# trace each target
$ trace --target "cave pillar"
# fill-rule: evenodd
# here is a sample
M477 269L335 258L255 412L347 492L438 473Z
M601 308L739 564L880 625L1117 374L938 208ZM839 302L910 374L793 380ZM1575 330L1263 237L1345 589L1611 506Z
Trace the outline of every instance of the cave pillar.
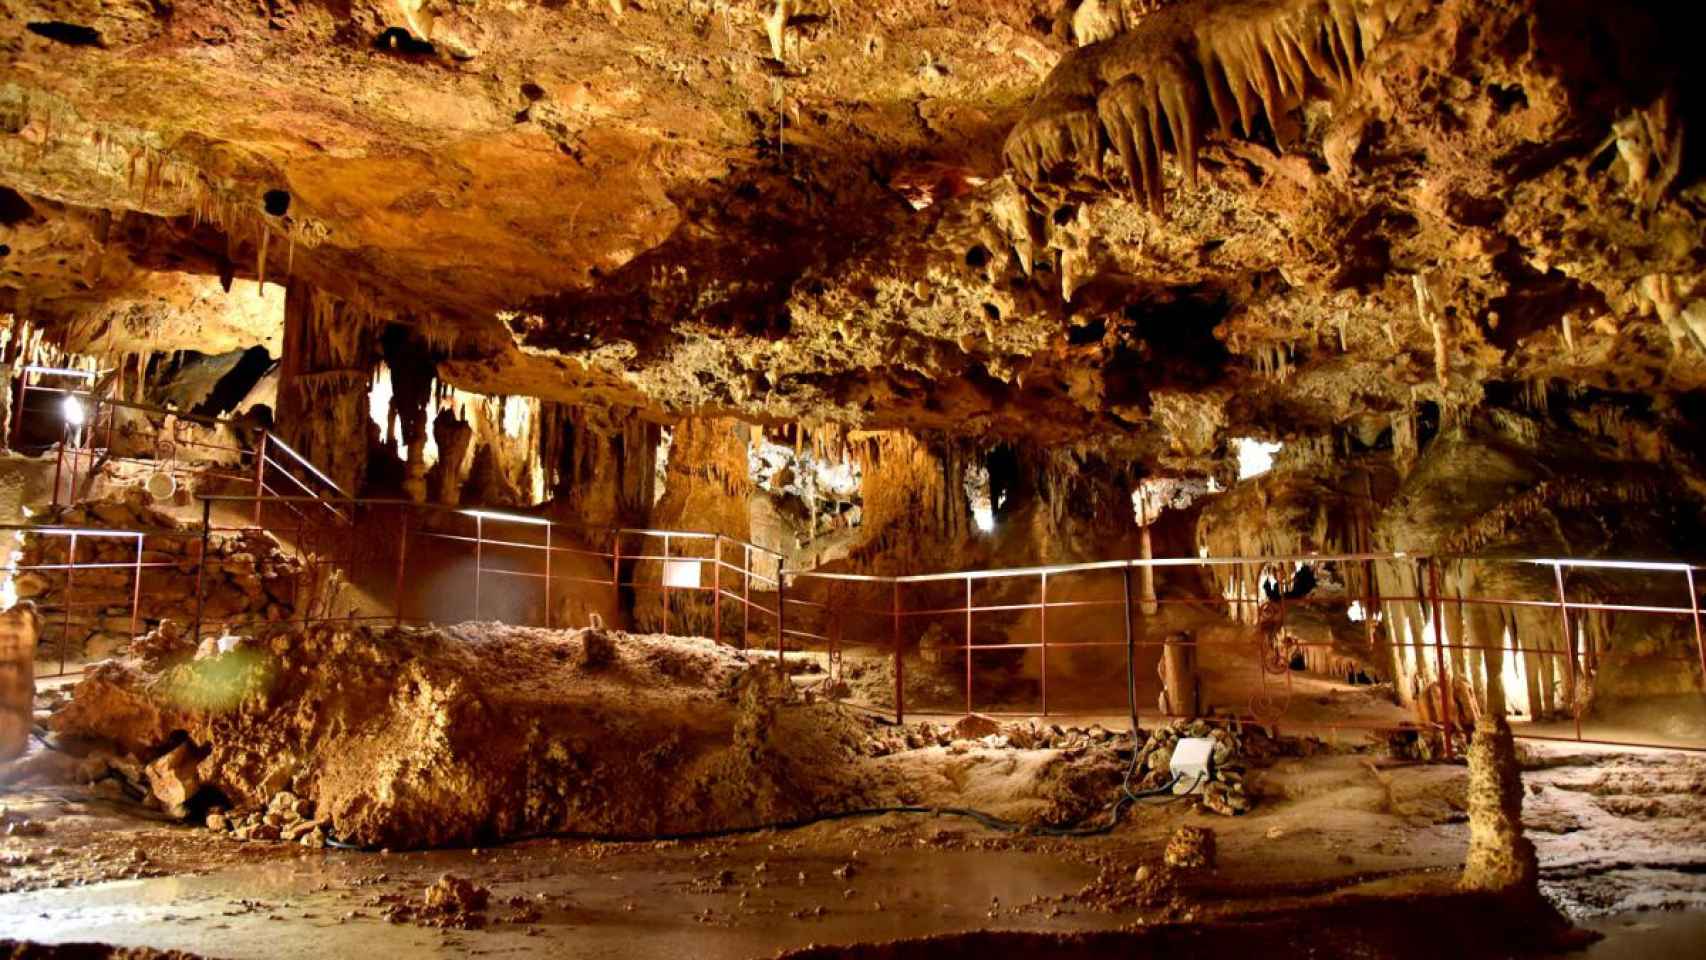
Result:
M1559 611L1542 607L1525 607L1516 609L1515 616L1518 626L1518 646L1534 653L1524 653L1530 675L1530 705L1536 719L1552 716L1560 709L1559 693L1565 674L1565 666L1560 655L1561 648Z
M646 525L655 501L657 453L661 437L659 425L644 420L636 409L561 405L553 408L555 447L551 494L555 509L563 516L572 516L585 528L609 528Z
M1466 660L1472 665L1479 664L1484 667L1484 680L1477 694L1488 718L1503 718L1507 713L1507 699L1503 681L1504 654L1503 619L1498 609L1487 604L1468 604L1465 609L1465 623L1470 649L1466 651ZM1465 562L1463 566L1462 591L1465 596L1474 596L1476 589L1476 571L1474 562Z
M1192 634L1181 632L1169 636L1164 640L1161 673L1163 684L1161 708L1164 715L1196 718L1200 711L1196 644Z
M437 356L428 343L404 325L398 324L388 328L382 341L385 362L389 370L392 388L391 409L400 427L404 462L403 491L411 501L422 504L427 498L427 471L425 453L428 430L427 410L431 401L437 366Z
M33 666L37 645L40 622L33 602L25 600L0 614L0 763L11 760L25 753L33 720L35 688Z
M966 459L958 449L937 439L905 431L885 431L871 435L856 448L862 471L862 543L852 552L858 569L873 573L904 573L962 565L965 545L970 533L971 504L964 485ZM1002 509L1010 511L1016 499Z
M463 479L473 437L472 427L447 407L441 410L433 422L433 435L439 451L439 459L428 475L429 490L435 502L447 506L460 505Z
M1154 567L1147 564L1140 568L1139 591L1141 612L1145 615L1152 616L1158 612ZM1151 526L1147 522L1140 527L1140 556L1144 561L1154 560Z
M277 431L284 441L334 481L348 495L357 495L366 471L371 434L368 395L376 355L371 318L347 304L302 283L292 283L286 291L284 343L278 392Z
M1538 867L1535 847L1522 833L1522 787L1520 768L1510 727L1502 715L1496 715L1478 727L1468 751L1470 844L1460 884L1461 889L1519 896L1537 896Z

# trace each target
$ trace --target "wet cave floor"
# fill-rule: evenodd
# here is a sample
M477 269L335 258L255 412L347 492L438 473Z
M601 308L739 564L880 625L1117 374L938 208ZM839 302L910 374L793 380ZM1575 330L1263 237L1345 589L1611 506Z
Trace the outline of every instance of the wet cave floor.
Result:
M47 826L40 835L0 838L0 928L7 938L51 944L92 943L180 950L208 957L316 957L382 953L610 957L941 956L1001 953L1086 957L1189 951L1211 954L1285 944L1316 956L1428 956L1556 953L1565 944L1546 914L1555 907L1581 927L1606 932L1589 957L1690 955L1706 936L1706 759L1656 752L1635 754L1541 745L1527 750L1525 822L1539 849L1548 909L1535 913L1457 896L1451 890L1467 841L1461 764L1419 764L1377 768L1354 754L1283 760L1266 774L1256 810L1236 819L1212 816L1176 803L1139 808L1111 835L1080 840L1013 836L947 817L894 815L708 841L613 844L546 839L482 849L408 852L308 851L289 844L241 843L197 829L145 819L133 809L66 787L7 795L6 807ZM1214 868L1174 872L1161 869L1166 840L1181 825L1210 827L1217 836ZM425 889L449 873L490 891L484 908L433 917L419 911Z

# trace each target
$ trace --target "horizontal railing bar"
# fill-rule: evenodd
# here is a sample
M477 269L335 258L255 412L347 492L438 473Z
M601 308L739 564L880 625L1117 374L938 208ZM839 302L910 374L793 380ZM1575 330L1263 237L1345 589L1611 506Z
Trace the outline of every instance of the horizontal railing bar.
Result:
M529 578L545 579L546 575L542 573L514 570L496 567L480 567L477 572L482 575L487 574L495 574Z

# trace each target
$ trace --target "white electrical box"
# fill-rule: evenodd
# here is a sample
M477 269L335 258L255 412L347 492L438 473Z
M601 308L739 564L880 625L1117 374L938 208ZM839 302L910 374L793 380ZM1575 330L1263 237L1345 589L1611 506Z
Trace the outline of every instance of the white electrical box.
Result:
M1169 762L1170 771L1176 779L1174 785L1174 793L1180 795L1186 794L1198 789L1209 783L1212 776L1212 763L1215 741L1209 738L1181 738L1175 747Z

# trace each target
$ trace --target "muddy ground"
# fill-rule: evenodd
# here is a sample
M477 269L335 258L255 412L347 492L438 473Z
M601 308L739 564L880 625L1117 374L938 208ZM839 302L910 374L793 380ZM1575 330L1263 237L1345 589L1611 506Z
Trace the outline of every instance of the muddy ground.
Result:
M866 943L986 930L1060 934L1172 923L1210 925L1254 911L1320 907L1354 895L1431 895L1448 888L1465 849L1467 829L1460 809L1466 771L1458 765L1408 765L1375 772L1357 755L1284 760L1261 776L1261 804L1242 818L1217 817L1176 804L1142 809L1109 837L1067 840L1001 834L965 821L901 815L695 843L601 843L543 840L477 850L370 853L231 841L201 829L142 820L129 808L64 789L9 795L7 807L47 827L41 835L5 837L0 927L27 940L155 946L226 957L285 957L444 947L475 953L541 955L570 947L582 956L756 957L815 944ZM1706 760L1617 755L1550 747L1532 750L1526 822L1541 854L1543 891L1573 918L1586 920L1636 908L1706 909ZM469 922L447 925L407 912L423 904L427 887L449 872L490 891L489 905ZM1167 840L1181 824L1211 827L1218 843L1215 868L1169 876L1161 861Z
M1057 957L1230 950L1308 927L1319 955L1396 955L1452 917L1465 924L1483 907L1450 896L1468 842L1464 765L1405 761L1373 741L1298 741L1245 759L1250 812L1227 817L1164 795L1144 800L1108 835L1065 838L994 829L975 820L937 814L889 814L695 841L611 842L556 838L416 851L305 846L186 823L140 803L116 772L87 785L43 778L7 786L0 850L0 931L43 944L85 942L182 950L213 957L313 957L442 949L474 954L745 958L823 946L805 956L887 957L1015 952ZM1542 893L1570 920L1622 927L1630 910L1706 911L1706 757L1524 743L1525 824L1540 853ZM936 806L993 807L1033 828L1070 815L1094 820L1114 791L1107 766L1131 748L1114 730L1049 732L1041 726L884 727L854 709L786 697L761 711L769 730L819 730L788 763L817 765L811 777L844 784L833 768L873 773L883 792L910 785L915 799ZM615 658L650 688L641 697L611 696L596 706L606 726L629 722L621 711L665 695L660 677L707 690L688 699L709 742L750 727L736 680L741 666L669 643L660 673L643 637L618 643ZM306 684L318 721L346 749L363 741L343 721L354 715L388 716ZM1170 868L1164 854L1182 826L1212 831L1214 855L1208 867ZM1543 918L1497 914L1504 932L1477 943L1483 953L1527 952ZM298 781L329 810L356 769L349 764ZM681 771L721 767L720 749L674 759ZM485 769L466 753L442 754L445 770ZM100 689L161 675L135 665ZM1384 916L1378 936L1354 926L1361 914ZM384 670L369 664L362 683L384 690ZM1666 934L1685 943L1706 931L1687 927ZM222 737L242 726L190 726ZM404 683L430 688L433 675L414 673ZM518 634L530 657L543 640ZM786 753L793 738L766 741Z

